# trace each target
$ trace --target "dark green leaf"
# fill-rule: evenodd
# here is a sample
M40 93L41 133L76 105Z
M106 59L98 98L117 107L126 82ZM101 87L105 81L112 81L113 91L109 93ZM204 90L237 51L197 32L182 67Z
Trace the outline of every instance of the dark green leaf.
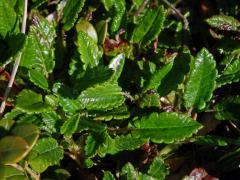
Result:
M72 134L76 132L79 124L80 118L79 114L76 114L72 116L67 120L65 122L62 126L61 129L61 134L63 134L67 136L71 136Z
M36 85L41 88L45 90L48 90L48 82L45 76L44 77L44 73L39 69L30 69L28 75L31 81Z
M216 82L215 82L217 74L216 65L215 61L212 55L207 49L203 48L197 55L197 56L193 65L189 79L186 86L186 90L184 96L185 103L185 107L189 108L193 107L197 109L201 109L205 108L206 102L210 100L212 96L212 94L215 88Z

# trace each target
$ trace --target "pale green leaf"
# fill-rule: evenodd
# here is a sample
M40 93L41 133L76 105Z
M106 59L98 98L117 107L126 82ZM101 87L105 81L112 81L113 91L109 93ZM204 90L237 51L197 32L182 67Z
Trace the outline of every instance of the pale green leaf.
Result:
M85 33L90 37L97 43L98 42L98 38L97 33L95 29L92 24L88 21L82 18L78 21L78 22L76 26L76 28L77 32L81 31Z
M149 139L154 142L157 143L170 143L183 140L190 137L195 133L201 128L201 124L188 117L185 115L172 112L166 113L168 112L164 112L162 113L152 113L148 116L144 116L140 121L136 121L135 124L136 128L132 130L133 137L144 139Z
M103 4L106 10L109 11L112 7L114 4L115 0L101 0L101 1Z
M98 36L98 43L102 45L103 44L104 44L107 34L108 28L108 22L106 20L102 20L98 22L95 27L96 27L96 29Z
M121 175L120 173L121 177L123 177L125 179L129 180L133 180L137 179L138 175L138 174L135 170L134 166L130 163L128 163L124 165L121 170Z
M163 159L162 158L157 156L156 158L155 156L155 158L150 166L148 171L148 175L149 175L154 178L161 180L165 180L166 176L169 174L169 170L168 169L164 163Z
M215 88L216 82L217 71L216 68L216 63L212 55L207 49L203 48L197 55L192 68L189 79L187 83L186 88L184 95L185 107L189 108L193 107L197 109L201 109L205 108L206 102L210 100L212 96L212 94Z
M37 86L45 90L48 90L48 82L45 76L44 77L44 73L39 69L30 69L28 73L29 79Z
M121 106L123 104L125 99L121 91L121 88L116 84L104 83L104 84L93 86L95 87L91 87L82 92L80 96L79 95L78 100L86 109L91 110L110 110L117 107Z
M110 81L112 82L116 82L120 76L122 72L125 62L125 56L122 52L122 54L120 54L113 58L110 63L108 67L114 71L114 72L113 76L112 76Z
M63 159L63 149L60 147L59 146L56 140L50 137L48 138L43 138L39 140L33 148L28 157L28 161L33 170L40 173L43 172L50 166L58 164L61 159Z
M114 15L111 22L111 26L110 29L112 33L117 31L119 28L121 24L126 8L125 5L125 0L115 0L113 6Z
M16 108L17 108L25 112L30 113L40 113L49 110L49 106L43 102L42 95L35 92L31 90L28 90L24 89L19 93L17 97Z
M104 171L104 173L103 180L115 180L114 176L113 175L110 171Z
M102 56L102 53L98 47L96 42L89 36L85 32L81 31L79 31L77 35L77 41L78 51L81 55L81 60L84 64L85 70L87 67L87 66L91 67L91 68L96 66L100 64L100 60Z
M85 1L86 0L67 0L67 2L63 10L63 17L62 21L64 25L65 26L63 26L66 31L70 30L74 25L74 24L78 17L78 15L81 11L84 5Z

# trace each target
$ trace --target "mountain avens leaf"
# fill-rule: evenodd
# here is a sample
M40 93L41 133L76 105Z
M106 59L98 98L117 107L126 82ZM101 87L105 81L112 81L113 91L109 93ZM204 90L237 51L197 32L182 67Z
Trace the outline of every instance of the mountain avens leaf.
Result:
M59 146L56 140L50 137L48 138L43 138L39 140L33 148L28 157L28 161L33 170L40 173L43 172L50 166L58 164L61 159L63 159L63 149L60 147Z
M28 73L29 79L37 86L45 90L48 90L48 82L42 71L43 70L37 69L30 69Z
M18 162L26 156L29 148L29 146L26 141L22 138L17 136L6 136L1 139L0 140L0 164L5 164L16 163Z
M49 108L49 106L43 102L42 95L38 94L35 92L31 90L28 90L24 89L19 93L17 97L16 108L17 108L25 112L30 113L40 113L48 110Z
M5 38L6 35L9 34L13 33L15 28L16 28L17 16L16 12L15 11L12 3L8 1L4 0L0 0L0 37Z
M136 121L135 126L137 127L136 128L132 130L133 137L136 137L145 139L149 139L154 142L157 143L170 143L183 140L187 138L192 136L195 133L201 128L201 124L200 124L192 119L182 114L178 114L173 112L169 112L169 113L164 112L162 113L152 113L148 116L144 116L140 121Z
M0 179L3 180L28 180L30 179L26 176L25 172L22 171L12 166L8 165L0 165Z
M67 0L67 2L63 10L63 17L62 21L64 25L65 26L63 26L66 31L70 30L74 25L74 24L78 17L78 15L81 11L84 5L85 1L86 0Z
M116 84L104 83L104 84L93 86L95 87L91 87L82 92L80 96L79 95L78 100L86 109L91 110L110 110L114 108L116 108L122 105L123 104L125 99L121 91L121 88Z
M97 44L89 35L82 31L79 31L77 35L77 41L78 51L81 55L81 60L84 64L85 70L87 66L92 67L94 67L100 64L100 60L102 56L102 53L98 47Z
M75 114L65 121L61 128L61 134L63 134L67 136L70 136L77 131L80 119L80 118L79 114Z
M192 68L189 79L187 83L185 93L184 92L185 107L189 108L193 107L197 109L201 109L205 108L206 102L210 100L216 84L216 78L217 74L216 65L215 61L212 55L207 49L204 48L198 53Z
M216 15L212 16L213 17L207 19L206 22L211 26L215 28L217 28L221 30L224 30L226 26L228 28L228 32L230 30L231 32L231 30L235 31L240 30L240 22L236 19L230 16L222 15Z
M78 22L76 26L77 33L78 32L80 31L84 32L90 37L97 43L98 42L98 38L97 33L95 29L92 24L88 21L85 20L81 18Z
M110 81L112 82L116 82L120 76L123 69L123 67L125 63L125 56L124 54L120 54L118 55L112 59L109 65L109 68L113 70L114 72L113 76L112 76Z
M167 175L169 174L169 170L168 169L164 163L163 159L157 156L156 158L155 156L155 158L150 166L148 171L148 175L149 175L154 178L162 180L164 180Z
M114 15L111 22L111 26L110 29L112 33L117 31L119 28L121 24L122 20L123 17L126 9L125 4L125 0L115 0L113 6Z
M104 173L103 180L115 180L114 176L113 175L110 171L104 171Z

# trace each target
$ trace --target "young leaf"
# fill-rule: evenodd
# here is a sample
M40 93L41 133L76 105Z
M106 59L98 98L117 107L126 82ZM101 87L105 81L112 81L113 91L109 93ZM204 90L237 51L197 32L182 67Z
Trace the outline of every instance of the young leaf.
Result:
M113 175L110 171L104 171L104 173L103 180L115 180L114 176Z
M229 97L225 99L221 102L217 103L214 108L216 112L215 117L216 119L221 120L239 120L240 114L239 107L240 109L240 97L238 96L232 96L234 97Z
M27 90L25 89L20 92L17 97L16 108L17 108L23 111L31 114L32 113L40 113L48 110L49 108L49 106L43 102L42 97L42 95L38 94L31 90Z
M70 30L74 25L74 24L78 17L78 15L81 11L84 5L85 1L86 0L67 0L67 2L63 10L63 17L62 21L64 25L65 26L63 26L66 31Z
M76 114L72 116L66 121L65 122L62 126L61 129L61 134L63 134L67 136L70 136L77 131L78 126L80 119L80 118L79 114Z
M139 23L134 29L133 33L132 34L131 41L134 43L139 43L144 37L151 28L152 24L153 26L154 21L158 14L158 8L153 8L155 9L149 9L147 12L147 13Z
M119 28L121 24L122 20L123 17L126 9L125 4L125 0L118 0L114 1L113 8L114 6L114 15L112 20L110 29L112 33L117 31Z
M144 139L149 139L154 142L157 143L170 143L183 140L191 136L198 131L201 127L201 125L197 122L190 118L182 114L178 114L173 112L169 112L169 113L164 112L162 113L152 113L148 116L144 116L140 121L136 121L135 126L137 127L136 128L132 130L133 137Z
M47 78L49 73L52 73L53 70L55 65L54 56L54 46L55 40L54 42L56 35L54 25L47 20L42 17L38 15L34 14L33 19L34 24L30 27L30 32L26 39L25 44L22 51L21 61L21 65L22 67L26 67L28 69L37 68L42 70L43 73Z
M207 49L203 48L197 55L197 56L193 65L189 79L187 83L186 88L184 95L185 105L186 108L190 108L193 107L200 110L204 108L205 108L206 102L210 100L212 96L213 90L214 92L216 81L215 83L217 73L215 60L214 59L212 55Z
M5 38L6 35L9 34L13 33L15 28L16 28L17 16L16 12L15 11L12 3L8 1L4 0L0 0L0 38Z
M63 149L60 147L59 146L56 140L50 137L48 138L43 138L39 140L38 141L36 145L33 148L28 157L28 161L30 165L35 171L40 173L43 172L50 166L58 164L61 159L63 159Z
M28 73L29 79L36 85L41 88L45 90L48 90L48 82L45 76L44 77L44 73L39 69L30 69Z
M109 65L109 68L113 70L114 72L113 76L112 76L110 81L112 82L116 82L120 76L124 66L125 62L125 56L123 53L118 55L112 59Z
M107 34L108 30L108 22L106 20L103 20L99 21L96 25L96 29L98 36L98 43L102 45L104 44Z
M27 143L23 138L16 136L5 136L4 138L0 139L0 164L4 164L17 163L27 155L29 147Z
M81 60L84 64L85 70L87 67L87 66L91 67L91 68L96 66L100 64L100 60L102 56L102 52L99 49L96 42L92 39L89 35L82 31L80 31L78 32L77 41L78 51L81 55Z
M151 43L151 41L152 41L157 38L161 31L162 31L164 24L164 22L166 18L166 11L165 13L164 8L163 6L159 6L158 11L157 17L155 19L151 27L147 33L144 37L142 41L142 45L145 46Z
M84 32L90 37L97 43L98 42L98 38L97 33L95 29L92 24L88 21L85 20L81 18L78 22L76 26L77 33L78 32L80 31Z
M157 157L153 160L153 161L149 168L148 172L148 176L149 175L154 178L164 180L167 175L169 174L169 170L168 169L164 163L165 162L161 159L163 158Z
M0 179L5 180L28 180L30 179L26 176L25 172L22 171L12 166L8 165L0 165Z
M79 95L78 100L86 109L91 110L110 110L117 107L121 106L124 102L124 100L125 100L121 91L121 89L117 84L104 83L104 84L94 86L96 87L91 87L82 92L80 96Z
M222 15L215 15L205 21L211 26L215 28L217 28L221 30L222 30L226 29L223 27L227 27L228 31L230 30L231 31L236 31L240 30L240 22L236 19L230 16Z

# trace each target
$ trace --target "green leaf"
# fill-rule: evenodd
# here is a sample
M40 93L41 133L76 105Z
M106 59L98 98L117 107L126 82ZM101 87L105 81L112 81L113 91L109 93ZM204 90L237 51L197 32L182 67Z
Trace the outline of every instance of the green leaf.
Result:
M132 34L131 41L134 43L139 43L141 41L151 28L154 22L154 21L158 14L158 8L153 8L155 9L149 9L146 14L141 20L138 24L134 29Z
M82 116L80 118L79 124L78 131L81 132L85 130L88 130L94 132L101 132L105 130L106 130L106 125L102 123L100 123L96 121L90 120L92 119L87 119L86 117Z
M221 30L224 30L226 26L229 32L229 30L232 31L236 31L240 30L240 22L236 19L230 16L222 15L216 15L212 16L213 17L207 19L206 22L211 26L215 28L217 28Z
M109 65L109 68L113 70L114 72L113 76L112 76L110 81L112 82L116 82L120 76L122 72L125 62L125 56L123 53L118 55L112 59Z
M240 141L239 137L237 140L236 138L234 139L224 137L220 136L208 135L204 135L206 136L197 136L193 138L192 139L193 142L200 145L215 146L226 146L235 145L239 146L240 145Z
M66 113L72 114L79 110L79 109L83 109L82 105L76 100L74 99L66 98L59 96L59 104L63 109Z
M3 164L16 163L20 161L22 159L27 155L29 147L27 143L23 138L16 136L5 136L4 138L0 139L0 164Z
M57 124L61 117L54 111L49 111L51 112L46 112L42 113L42 120L44 123L43 127L40 129L42 129L50 133L50 134L58 132L57 131Z
M223 61L226 65L222 73L218 79L217 80L217 86L220 87L223 85L232 83L233 82L238 82L240 79L240 51L238 50L234 51L233 51L230 55L226 57Z
M50 166L58 164L61 159L63 159L63 149L60 147L59 146L56 140L50 137L48 138L43 138L39 140L33 148L28 157L28 161L33 170L40 173L43 172Z
M142 45L145 46L151 43L151 41L152 41L157 38L161 31L162 31L164 24L164 22L166 18L166 13L163 6L159 6L158 9L158 14L151 27L147 33L144 37L142 41Z
M90 37L97 43L98 42L98 38L97 33L95 29L92 24L88 21L85 20L81 18L78 22L76 26L76 28L77 32L81 31L85 33Z
M20 109L21 110L28 113L40 113L49 110L49 106L43 102L42 97L42 95L38 94L31 90L27 90L25 89L19 93L17 97L16 108Z
M99 49L96 42L89 36L85 32L81 31L79 31L77 37L77 41L78 51L81 55L81 60L84 64L85 70L87 67L87 66L91 67L91 68L96 66L100 64L100 60L102 56L102 52Z
M133 180L137 179L138 175L138 174L135 170L134 166L130 163L128 163L124 165L121 170L121 177L123 177L125 179L129 180Z
M54 68L55 64L54 57L54 47L55 39L56 35L55 30L53 23L49 23L46 19L34 13L33 18L34 23L30 28L30 30L29 34L26 39L25 44L23 48L21 59L21 64L19 64L23 67L25 67L28 69L36 68L41 69L45 76L46 77L48 77L48 74L52 72Z
M110 171L104 171L104 173L103 180L115 180L114 176L113 175Z
M0 179L3 180L28 180L30 179L26 176L25 172L24 172L9 165L0 165Z
M201 125L197 122L183 114L179 114L172 112L166 113L168 112L165 112L161 113L152 113L148 116L144 116L140 121L136 121L135 124L136 128L132 130L133 137L144 139L149 139L154 142L157 143L170 143L178 141L181 141L187 138L192 136L195 133L201 128Z
M28 151L30 151L37 141L38 137L39 139L40 132L37 126L36 126L32 124L22 124L18 125L12 129L11 133L22 138L27 142L28 146Z
M148 171L148 175L149 175L154 178L161 180L164 180L167 175L169 174L169 170L168 169L164 163L164 161L162 160L163 159L157 156L156 158L155 156L155 158L150 166Z
M164 78L169 72L172 68L173 64L173 61L171 61L171 62L165 65L160 69L155 72L151 77L149 81L148 80L144 91L146 91L152 89L158 89L158 88L161 84L161 82Z
M113 6L115 1L113 0L101 0L101 1L103 4L106 10L109 11L112 7Z
M117 0L115 1L114 2L113 7L114 11L114 15L111 22L111 26L110 29L112 33L117 31L119 28L121 24L122 20L123 17L126 9L125 4L125 0Z
M28 73L28 75L31 81L36 85L41 88L45 90L48 90L48 82L42 71L38 69L30 69Z
M191 57L190 56L188 53L182 53L184 54L179 54L175 59L171 68L161 81L161 83L158 88L158 93L159 91L160 96L164 96L168 94L172 91L177 89L179 84L184 80L184 76L189 72L189 62ZM165 70L168 71L168 68ZM164 70L163 73L165 74ZM170 64L169 66L171 66Z
M240 96L233 96L225 99L216 104L214 108L216 112L215 117L216 119L221 120L240 120L240 110L239 112L240 104Z
M154 107L160 108L161 107L160 98L159 94L155 93L145 93L141 99L140 103L140 107L142 108L147 107L147 108Z
M66 121L65 121L61 128L61 134L63 134L67 136L71 136L72 134L76 132L79 124L80 118L79 114L76 114L72 116Z
M206 102L210 100L212 96L212 94L215 88L216 82L215 83L217 73L215 60L214 59L212 55L207 49L203 48L197 55L197 56L193 65L189 79L186 86L186 90L184 94L185 106L186 108L190 108L193 107L200 110L204 108L205 108Z
M104 44L107 34L108 28L108 22L106 20L103 20L99 21L96 25L96 29L98 36L98 43L102 45Z
M5 38L6 36L7 35L13 33L18 24L17 21L17 15L14 9L13 4L11 4L11 2L4 0L0 0L0 37Z
M121 91L121 88L116 84L104 83L104 84L93 86L95 87L91 87L82 92L80 96L79 95L78 100L86 109L91 110L110 110L117 107L121 106L124 102L124 100L125 100Z
M81 11L84 5L85 1L86 0L67 0L67 2L63 10L63 17L62 21L64 25L65 26L63 26L66 31L70 30L74 25L74 24L78 17L78 15Z

